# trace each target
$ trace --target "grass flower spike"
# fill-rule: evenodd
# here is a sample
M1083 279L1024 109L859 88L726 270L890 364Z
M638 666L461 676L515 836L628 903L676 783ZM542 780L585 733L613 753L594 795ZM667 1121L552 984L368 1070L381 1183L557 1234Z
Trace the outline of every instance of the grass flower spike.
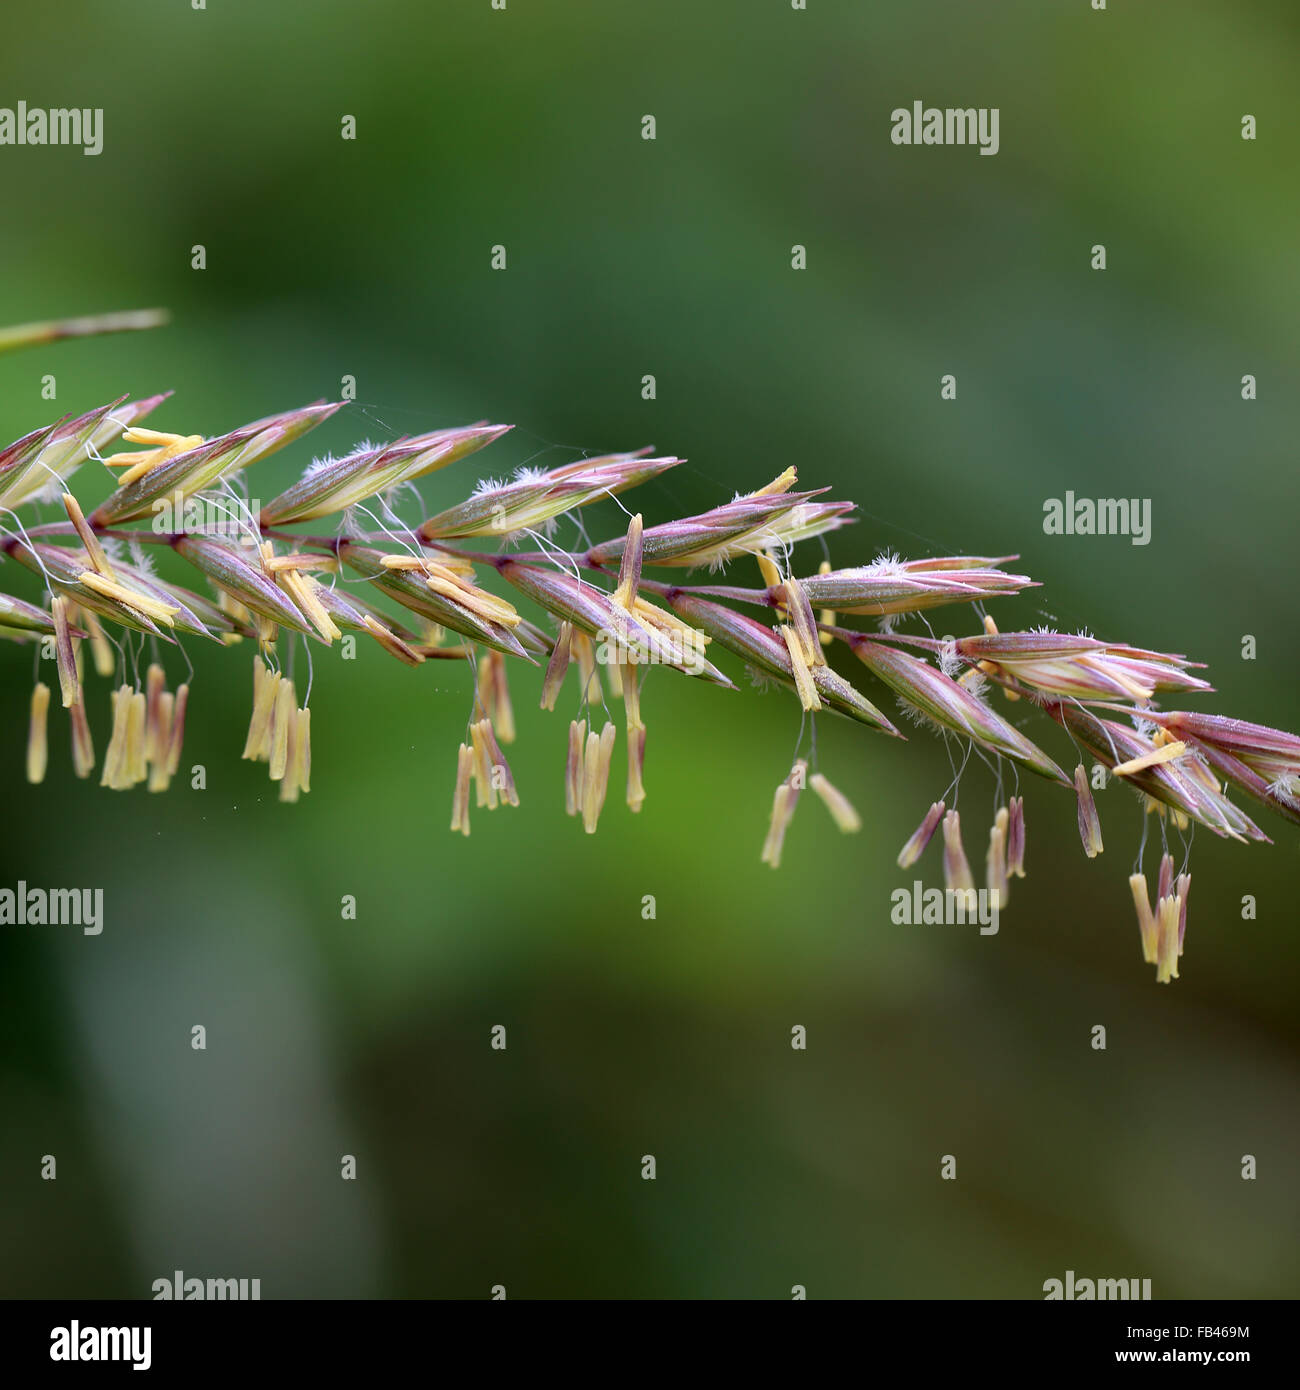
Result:
M0 638L54 663L31 693L25 775L35 785L49 775L51 683L57 682L56 720L66 716L72 773L87 780L97 767L94 723L102 720L100 786L164 793L179 776L193 672L204 670L202 653L252 643L252 705L241 758L264 764L280 801L291 805L312 789L311 729L312 652L365 638L366 654L396 659L417 682L435 666L462 690L467 731L457 746L450 829L468 836L471 812L522 804L504 749L521 737L509 668L537 674L541 710L558 712L554 759L564 756L563 810L594 835L607 802L620 723L627 748L622 801L633 814L645 807L646 714L671 678L697 679L700 699L739 700L741 671L775 686L799 740L789 772L774 791L760 861L777 869L801 792L809 785L841 833L859 832L864 818L817 765L817 728L828 715L852 722L858 734L905 738L877 700L950 745L954 777L898 854L899 869L912 868L942 827L944 885L968 903L977 892L955 807L960 782L986 764L996 781L984 868L986 891L1005 908L1012 878L1025 878L1025 814L1018 772L1073 792L1085 856L1102 854L1097 767L1138 801L1137 825L1159 828L1161 859L1153 901L1139 860L1130 881L1143 958L1163 984L1179 977L1191 880L1186 854L1177 869L1168 841L1199 826L1242 845L1269 840L1238 800L1300 826L1300 736L1229 716L1168 706L1213 693L1194 660L1157 649L1049 630L1001 631L985 606L1036 587L1011 556L879 554L867 564L803 563L800 544L847 528L855 505L800 484L795 469L699 513L649 524L619 499L684 463L644 448L468 480L436 509L425 506L415 483L436 474L444 491L457 468L510 430L484 421L355 447L313 461L266 506L245 501L249 471L344 409L324 400L213 433L166 429L167 395L117 400L39 426L0 450ZM90 324L34 325L0 334L0 348L155 322L148 314ZM626 519L612 538L592 544L585 527L621 508ZM1071 779L1031 729L1034 719L1078 764ZM928 615L943 608L950 638L935 637ZM35 511L40 502L62 503L53 522ZM106 485L83 508L87 477Z

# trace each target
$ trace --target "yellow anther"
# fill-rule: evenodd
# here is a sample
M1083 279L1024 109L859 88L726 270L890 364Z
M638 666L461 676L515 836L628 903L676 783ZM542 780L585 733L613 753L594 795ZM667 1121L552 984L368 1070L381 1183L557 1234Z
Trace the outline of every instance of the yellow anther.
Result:
M828 809L838 829L844 833L854 833L860 830L862 822L860 817L846 796L836 788L821 773L815 773L810 778L809 785Z
M806 658L803 642L792 626L782 624L780 630L790 657L795 686L804 710L814 712L820 710L822 706L814 683L810 666Z
M78 576L78 580L84 587L133 609L155 621L171 626L175 615L180 609L140 593L93 571L86 571Z
M768 553L759 550L755 556L764 584L770 588L777 588L781 586L783 581L777 566Z
M770 483L749 494L752 497L768 496L781 494L786 492L798 481L795 467L789 467Z
M33 689L30 706L29 730L26 757L26 775L29 783L38 784L44 780L48 759L47 723L50 698L50 687L39 681Z
M820 616L820 623L823 628L835 626L837 622L837 614L835 610L827 608L822 610ZM821 560L818 569L818 575L823 576L832 572L832 567L829 560ZM820 641L823 646L829 646L834 640L834 635L827 631L821 631L820 636Z
M104 461L111 467L126 468L117 485L124 488L161 465L203 444L204 440L202 435L183 436L140 428L131 428L121 437L128 442L151 444L159 446L143 452L117 454Z
M97 537L85 519L77 499L70 493L64 492L62 499L66 511L84 546L92 568L98 573L109 579L113 578L113 572L106 555Z
M1150 767L1175 760L1186 752L1186 745L1179 741L1172 741L1153 751L1115 766L1112 770L1112 774L1118 776L1128 776Z

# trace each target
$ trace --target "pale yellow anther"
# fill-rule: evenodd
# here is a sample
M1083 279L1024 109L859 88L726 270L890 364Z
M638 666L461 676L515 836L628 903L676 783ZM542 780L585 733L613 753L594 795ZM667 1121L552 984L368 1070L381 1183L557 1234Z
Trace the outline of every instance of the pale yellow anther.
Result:
M297 736L298 740L297 753L297 776L302 792L310 792L311 760L311 716L309 708L305 707L298 710L297 719Z
M1009 826L1009 810L1003 806L995 813L995 820L990 832L990 841L986 859L986 886L990 893L997 892L996 905L1000 908L1005 908L1009 899L1009 869L1007 857Z
M789 619L800 640L806 661L811 668L828 664L820 641L816 622L810 602L796 580L790 579L785 586Z
M277 782L283 778L287 769L289 748L289 730L296 717L296 696L293 681L281 678L277 682L270 726L269 777Z
M1186 752L1186 745L1179 741L1173 741L1153 751L1115 766L1112 770L1112 776L1128 776L1150 767L1175 760Z
M131 686L123 685L111 693L112 722L110 738L101 774L101 786L119 790L130 783L124 780L129 705L133 692Z
M183 683L177 688L172 706L165 766L166 773L169 778L177 774L182 749L189 688L188 683Z
M121 437L127 442L151 444L158 447L142 452L116 454L104 461L111 467L122 467L126 470L119 480L118 487L127 486L163 464L203 444L204 440L202 435L183 436L140 428L131 428Z
M618 585L611 597L614 603L625 610L630 611L635 602L640 578L643 541L643 516L639 513L631 517L625 541Z
M111 580L115 575L99 540L87 521L77 500L71 493L65 492L62 496L63 505L68 516L81 540L92 568L99 574Z
M565 792L566 814L573 816L581 814L585 779L586 720L576 720L570 722L566 767Z
M92 570L82 572L78 577L79 583L96 593L133 609L156 622L172 627L174 615L181 611L178 607L166 604L150 596L144 595Z
M297 569L285 569L278 573L278 582L291 596L300 610L316 630L322 641L328 645L343 635L318 597L316 581L308 575L301 574Z
M163 727L162 697L165 693L165 672L157 662L150 664L146 674L146 709L145 758L151 764L158 762L164 755L170 726Z
M489 719L496 736L504 743L512 744L516 737L516 727L509 692L505 653L489 649L479 661L477 687L479 702Z
M281 680L279 673L268 670L260 657L254 657L254 690L252 715L244 749L241 756L245 759L260 760L269 754L270 726Z
M779 569L769 554L760 550L755 556L764 584L769 588L778 588L782 586L783 582Z
M334 556L302 552L293 552L280 556L273 555L264 559L264 569L273 574L285 570L336 572L338 568L338 561Z
M517 626L521 620L520 616L511 604L506 601L454 578L448 578L438 575L428 575L424 581L430 590L461 605L485 620L509 627Z
M470 835L469 790L473 770L474 754L472 748L462 742L458 749L457 772L453 798L452 818L450 827L453 832L459 832L466 836Z
M1144 963L1155 964L1157 960L1158 936L1158 926L1151 908L1145 875L1139 873L1130 876L1129 883L1139 923Z
M146 754L149 764L148 789L152 794L168 790L171 775L169 767L171 732L175 698L171 692L160 691L155 708L147 711Z
M795 686L804 710L813 712L821 710L821 702L814 683L810 666L807 660L803 643L793 627L783 623L779 629L790 657Z
M582 815L585 833L594 834L606 797L616 731L612 722L606 722L600 734L588 733L583 760Z
M1153 686L1141 684L1120 669L1112 662L1083 655L1075 658L1077 665L1116 681L1132 699L1142 702L1150 699L1153 693Z
M116 667L115 655L97 615L92 611L78 604L76 620L80 626L84 626L89 634L93 662L97 675L103 678L109 678L114 674Z
M1181 902L1177 895L1172 894L1159 899L1155 914L1157 938L1156 945L1157 983L1167 983L1179 977L1177 964L1179 955L1178 944L1178 932L1181 913Z
M646 626L653 627L670 636L676 635L688 637L695 646L694 650L701 650L713 640L711 636L693 627L674 614L659 607L638 595L632 609L632 614Z
M145 749L146 721L146 698L143 692L131 692L127 705L126 740L122 774L122 785L129 788L147 777L147 765Z
M297 709L293 709L289 712L286 722L287 726L286 741L287 748L285 773L279 782L278 800L283 803L296 803L299 797L300 788L298 780L299 759L298 740L299 723Z
M820 611L820 625L824 628L834 627L837 622L837 614L835 610L827 608ZM830 561L825 559L820 562L818 569L819 576L823 576L832 572L832 567ZM828 631L820 631L820 645L829 646L834 640L834 635Z
M424 655L404 642L393 632L369 614L364 614L362 620L366 629L387 652L409 665L419 665L425 660Z
M580 677L580 699L593 704L598 703L601 697L601 688L593 644L589 635L579 630L574 630L571 644L572 656L578 662Z
M121 437L123 441L157 447L164 447L176 444L187 438L174 433L159 431L143 426L132 426L125 431Z
M492 775L492 762L485 733L486 720L471 723L470 731L474 760L474 777L476 785L476 802L479 808L495 809L497 805L497 792Z
M47 735L50 688L41 681L34 686L30 704L29 727L26 755L26 775L29 783L38 784L44 780L48 761L48 739Z
M954 809L946 812L942 824L944 847L943 865L946 892L960 894L964 903L973 909L977 901L977 894L971 869L962 844L959 813Z
M786 493L798 480L795 467L789 467L771 482L751 493L751 497L769 496Z
M807 762L798 758L793 765L790 774L777 788L774 794L768 831L760 858L760 862L766 863L776 870L780 864L785 836L794 814L801 791L807 784Z
M815 773L810 778L809 785L829 811L838 829L844 833L855 833L861 829L861 818L846 796L836 788L820 773Z

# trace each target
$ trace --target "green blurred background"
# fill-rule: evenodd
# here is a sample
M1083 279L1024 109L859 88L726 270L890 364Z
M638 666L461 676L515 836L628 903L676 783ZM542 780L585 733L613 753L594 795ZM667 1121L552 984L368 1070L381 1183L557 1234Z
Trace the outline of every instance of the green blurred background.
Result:
M520 810L477 815L468 842L445 829L467 690L463 669L316 651L313 793L295 808L276 804L263 769L241 762L252 653L190 644L197 669L184 761L207 767L207 790L112 795L72 778L58 710L49 779L32 789L21 780L31 649L2 651L0 784L8 789L0 882L104 887L105 933L13 927L0 932L0 1294L143 1296L169 1272L259 1278L268 1296L657 1297L1030 1297L1059 1276L1150 1277L1155 1296L1291 1297L1296 1291L1296 833L1270 818L1277 844L1245 847L1198 836L1183 979L1159 989L1142 961L1126 883L1143 818L1125 792L1099 795L1108 852L1085 861L1067 794L1028 784L1029 870L994 937L889 922L897 848L950 778L943 743L918 730L905 745L823 719L820 765L865 813L861 837L842 840L811 796L800 806L778 874L758 863L773 788L787 771L799 721L793 696L744 688L733 695L653 672L646 688L648 802L636 819L621 805L621 761L597 837L562 816L565 716L536 710L537 672L513 669ZM489 417L518 425L487 453L421 484L429 512L458 500L481 474L651 443L690 462L637 496L649 523L711 506L789 466L861 504L859 524L830 540L837 564L879 552L1016 554L1044 588L994 606L1003 628L1047 621L1200 657L1227 713L1296 728L1297 276L1299 23L1293 4L938 4L522 0L445 3L149 3L27 5L7 16L0 103L105 107L105 152L0 147L0 323L165 304L175 320L162 332L58 345L0 359L0 439L128 392L176 391L151 424L209 435L356 384L359 402L251 480L267 500L323 449ZM1001 152L892 146L888 112L913 102L1001 108ZM1042 502L1065 493L1153 498L1153 543L1043 535ZM969 851L981 856L994 784L972 765L962 799ZM91 684L98 746L107 738L107 683ZM618 532L621 512L588 514L593 538ZM974 614L944 610L936 629L973 631ZM1069 742L1017 710L1060 760ZM87 468L78 491L93 504L105 483Z

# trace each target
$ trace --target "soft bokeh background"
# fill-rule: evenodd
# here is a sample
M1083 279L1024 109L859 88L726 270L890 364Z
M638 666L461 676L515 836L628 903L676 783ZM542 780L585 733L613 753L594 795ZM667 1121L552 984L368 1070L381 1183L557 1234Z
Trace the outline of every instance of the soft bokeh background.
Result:
M792 696L649 679L648 801L639 819L621 807L621 771L596 838L561 815L565 717L536 711L537 673L514 672L520 810L477 815L467 843L446 833L456 743L468 708L463 670L316 651L314 791L296 809L276 805L262 769L240 762L252 654L190 645L197 669L184 762L207 767L207 790L113 795L72 779L58 711L50 777L32 790L21 779L31 649L2 651L0 782L7 790L0 882L104 887L106 931L9 927L0 934L0 1293L143 1296L162 1274L261 1277L264 1296L671 1296L1037 1297L1050 1276L1151 1277L1156 1296L1290 1296L1296 1291L1296 833L1273 819L1274 846L1225 845L1199 834L1184 978L1160 989L1142 962L1126 883L1142 820L1126 793L1100 795L1108 851L1092 864L1080 854L1071 797L1036 782L1028 791L1029 868L996 936L890 924L895 852L950 775L942 744L919 730L905 746L822 720L821 766L865 811L864 833L844 841L811 796L799 810L779 874L757 862L773 788L787 770L799 720ZM358 403L252 480L269 499L321 449L488 417L518 424L493 450L422 485L429 511L459 499L482 473L650 443L691 461L639 497L649 523L719 502L788 466L861 504L859 525L831 539L840 564L878 551L1016 553L1044 588L995 607L1003 627L1051 620L1205 659L1226 712L1296 727L1297 312L1295 83L1300 27L1291 4L1043 5L620 2L272 3L137 3L27 5L6 14L0 104L104 106L105 152L0 148L0 322L164 304L175 322L160 333L63 344L0 359L0 438L127 392L176 391L155 423L210 434L358 383ZM891 146L888 112L914 101L1001 108L1001 154ZM1153 498L1154 541L1045 537L1041 504L1065 493ZM976 765L961 797L971 855L981 854L994 786ZM90 694L101 749L109 702L102 682ZM589 516L593 537L618 531L620 512ZM86 469L79 491L94 503L107 482ZM1069 743L1032 721L1058 758Z

